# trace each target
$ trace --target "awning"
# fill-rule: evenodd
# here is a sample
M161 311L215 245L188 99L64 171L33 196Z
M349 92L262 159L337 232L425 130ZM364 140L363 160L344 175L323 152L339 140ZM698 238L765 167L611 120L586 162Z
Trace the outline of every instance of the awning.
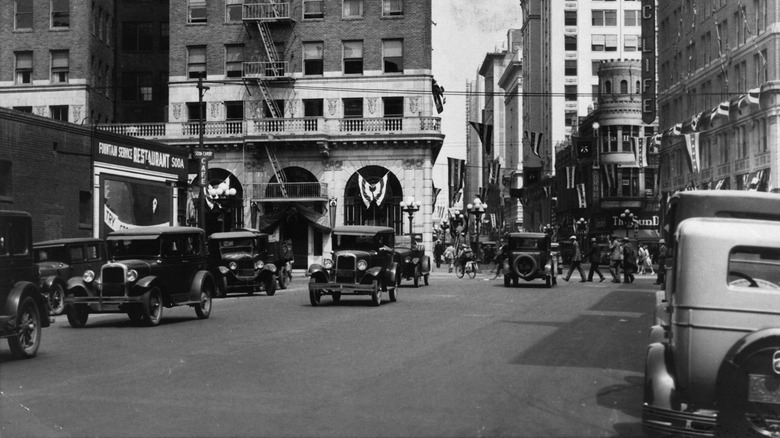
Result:
M330 233L329 218L328 213L319 213L312 209L300 203L291 202L283 208L279 208L271 212L260 215L257 219L258 223L256 228L266 233L272 234L282 220L291 221L300 219L308 221L310 225L326 233Z
M636 236L636 239L640 241L657 241L661 238L660 233L656 230L641 229L636 231L636 235L632 236L630 231L630 238Z

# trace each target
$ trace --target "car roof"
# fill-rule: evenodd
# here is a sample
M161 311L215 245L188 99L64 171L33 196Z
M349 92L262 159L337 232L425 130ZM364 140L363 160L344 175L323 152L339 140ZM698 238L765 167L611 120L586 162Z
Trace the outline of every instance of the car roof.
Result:
M379 226L357 225L341 225L343 226L338 226L333 229L333 234L350 235L373 235L383 233L394 233L394 229L389 227Z
M229 232L219 232L211 234L209 237L210 240L233 239L254 238L265 235L261 233L257 233L249 231L231 231Z
M69 244L90 243L103 243L102 239L91 237L86 237L82 238L70 238L56 239L38 242L33 243L33 248L38 248L56 246L61 246Z
M543 238L547 236L548 235L544 233L522 232L511 232L513 233L509 233L509 238Z
M136 227L123 230L114 231L110 233L107 238L145 236L155 236L163 234L206 234L202 229L194 227L178 226L149 226L147 227Z

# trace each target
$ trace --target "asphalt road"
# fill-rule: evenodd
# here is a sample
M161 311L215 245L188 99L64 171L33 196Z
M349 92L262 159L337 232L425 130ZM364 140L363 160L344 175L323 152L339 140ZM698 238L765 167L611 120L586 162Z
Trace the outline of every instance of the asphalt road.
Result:
M289 437L642 437L640 426L643 363L653 306L654 277L638 277L634 284L580 283L578 275L547 290L539 282L510 289L487 273L461 280L442 270L433 272L429 285L416 288L405 282L397 302L371 307L369 297L344 297L338 306L323 296L323 305L314 309L309 303L305 277L298 272L289 290L279 290L274 297L237 295L215 301L210 319L198 321L192 308L165 309L160 327L148 328L131 323L125 315L92 315L84 329L72 329L63 315L44 331L39 356L30 360L13 360L6 345L0 346L0 437L221 437L244 436Z

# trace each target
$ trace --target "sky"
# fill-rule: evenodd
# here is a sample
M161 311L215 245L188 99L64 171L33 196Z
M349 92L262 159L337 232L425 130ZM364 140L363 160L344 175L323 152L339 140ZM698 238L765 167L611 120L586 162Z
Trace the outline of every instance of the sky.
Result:
M465 110L465 101L466 81L474 81L486 54L502 49L506 44L507 31L512 28L520 28L522 24L520 0L492 0L488 2L469 0L432 0L432 59L433 75L439 85L445 88L446 103L443 112L439 115L442 119L442 131L445 136L444 145L434 166L434 185L446 192L447 176L447 157L465 158L466 127Z

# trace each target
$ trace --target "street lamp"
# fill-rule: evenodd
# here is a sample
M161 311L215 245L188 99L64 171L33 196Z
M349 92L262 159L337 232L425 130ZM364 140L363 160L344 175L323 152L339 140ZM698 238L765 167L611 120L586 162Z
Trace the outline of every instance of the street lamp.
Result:
M412 235L413 233L413 219L416 212L420 210L421 206L421 202L415 200L413 196L409 196L406 201L401 201L400 205L403 212L405 212L408 214L410 226L409 230L409 234Z
M467 205L467 212L475 217L475 236L476 252L479 257L479 239L481 224L481 219L488 207L487 204L482 202L479 198L475 198L473 202Z
M634 215L628 208L622 213L620 215L620 219L626 229L626 237L629 238L629 230L637 224L635 224L636 220Z
M580 237L581 243L584 248L585 245L585 239L589 231L588 226L588 222L585 218L581 218L575 222L575 230L576 234Z
M446 244L446 239L447 231L450 227L450 225L448 220L446 217L441 219L440 227L442 231L442 235L443 243Z

